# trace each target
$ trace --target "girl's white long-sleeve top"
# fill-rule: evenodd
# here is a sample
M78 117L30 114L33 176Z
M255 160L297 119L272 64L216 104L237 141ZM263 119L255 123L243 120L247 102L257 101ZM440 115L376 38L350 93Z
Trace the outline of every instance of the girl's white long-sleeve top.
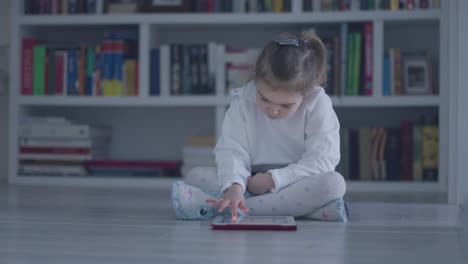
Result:
M304 178L335 170L340 158L339 121L332 107L331 100L321 87L316 88L303 98L303 101L295 113L286 118L273 120L260 110L256 104L256 94L255 82L251 81L243 87L233 90L231 94L233 98L225 116L220 137L214 150L217 165L218 183L223 191L230 187L233 183L238 183L246 190L247 177L256 172L271 172L275 187L270 191L275 192ZM269 170L255 171L255 168L275 168Z

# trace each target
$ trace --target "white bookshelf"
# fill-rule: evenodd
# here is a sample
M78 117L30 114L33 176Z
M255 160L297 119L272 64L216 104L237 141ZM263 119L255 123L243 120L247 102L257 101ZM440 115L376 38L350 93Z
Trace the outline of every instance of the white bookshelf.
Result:
M441 86L438 96L381 96L383 53L390 40L385 39L385 34L397 34L400 30L404 36L410 38L412 30L421 30L424 39L436 34L438 41L432 43L422 42L437 52L439 60L439 83L448 83L448 73L446 69L449 62L447 44L444 40L448 33L450 4L443 0L441 10L313 12L300 12L300 1L293 1L293 12L278 14L139 14L120 15L104 14L78 15L22 15L22 1L12 1L11 72L9 154L9 182L15 184L49 184L115 186L155 186L168 184L174 180L169 178L157 179L109 178L22 176L17 174L18 162L17 130L20 117L31 113L43 115L64 113L69 117L84 121L90 120L91 116L99 121L110 120L117 123L116 128L122 128L126 121L134 127L118 131L112 136L124 145L112 146L112 155L116 158L177 158L185 137L194 134L205 134L218 135L229 99L224 93L224 72L221 66L217 73L216 94L211 96L169 96L169 87L161 87L161 96L149 96L149 53L151 48L174 41L193 43L195 37L199 44L209 41L242 43L236 35L239 31L248 45L260 46L277 33L286 30L295 30L318 26L337 26L341 23L370 21L373 25L374 95L369 97L331 97L336 110L356 112L347 123L362 120L359 110L369 114L369 107L381 112L388 108L399 109L398 113L402 116L415 110L422 111L430 110L438 113L440 137L439 181L434 183L420 182L350 182L348 190L354 191L435 192L448 193L449 167L449 104L450 86ZM42 34L53 40L78 34L85 35L87 30L98 32L123 27L135 28L139 34L139 72L140 95L131 97L101 97L23 96L19 95L20 79L21 38L29 34ZM136 143L125 143L128 133L136 133L131 137ZM153 129L142 137L136 135L143 129ZM150 150L138 148L155 141ZM394 112L384 115L383 119L391 116ZM168 31L174 32L168 37Z
M202 13L192 14L132 14L128 15L112 14L83 14L67 16L65 15L19 15L19 25L29 26L46 25L109 25L117 23L120 24L147 24L170 25L188 25L221 24L231 25L234 24L245 25L260 24L309 23L329 23L352 22L375 21L406 21L431 20L436 20L440 19L441 10L416 10L412 11L403 10L399 11L356 11L334 12L315 12L293 13L269 14L262 13L232 14L206 14Z

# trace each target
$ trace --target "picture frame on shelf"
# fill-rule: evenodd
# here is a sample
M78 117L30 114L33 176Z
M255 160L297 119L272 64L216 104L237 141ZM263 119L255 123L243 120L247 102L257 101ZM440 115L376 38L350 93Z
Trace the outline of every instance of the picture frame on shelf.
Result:
M143 0L140 8L140 12L146 13L150 13L173 12L173 13L180 12L188 12L190 9L190 5L191 1L189 0Z
M404 93L410 95L417 95L432 94L431 84L430 71L430 66L428 60L424 57L418 57L414 58L405 58L403 65L403 83Z

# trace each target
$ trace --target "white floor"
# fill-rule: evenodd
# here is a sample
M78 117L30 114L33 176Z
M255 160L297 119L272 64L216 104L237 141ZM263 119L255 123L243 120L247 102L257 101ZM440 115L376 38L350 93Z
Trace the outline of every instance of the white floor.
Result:
M21 263L101 263L204 263L350 263L392 263L457 264L466 262L467 258L463 255L464 239L456 207L432 204L390 204L353 202L349 204L352 220L347 224L300 221L296 232L234 231L212 231L208 221L181 221L176 219L171 207L168 190L47 187L5 187L0 187L0 263L12 264Z

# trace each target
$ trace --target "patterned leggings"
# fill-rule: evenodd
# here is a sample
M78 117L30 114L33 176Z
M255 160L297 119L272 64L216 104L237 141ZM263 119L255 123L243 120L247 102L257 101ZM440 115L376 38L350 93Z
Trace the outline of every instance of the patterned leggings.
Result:
M268 193L257 196L246 195L246 205L250 210L248 215L281 215L302 216L306 215L315 211L326 204L336 199L344 196L346 188L346 184L343 177L338 172L329 172L308 177L301 180L282 189L276 193ZM216 168L212 167L198 167L191 170L185 177L185 183L211 193L219 192L218 178L217 180Z

